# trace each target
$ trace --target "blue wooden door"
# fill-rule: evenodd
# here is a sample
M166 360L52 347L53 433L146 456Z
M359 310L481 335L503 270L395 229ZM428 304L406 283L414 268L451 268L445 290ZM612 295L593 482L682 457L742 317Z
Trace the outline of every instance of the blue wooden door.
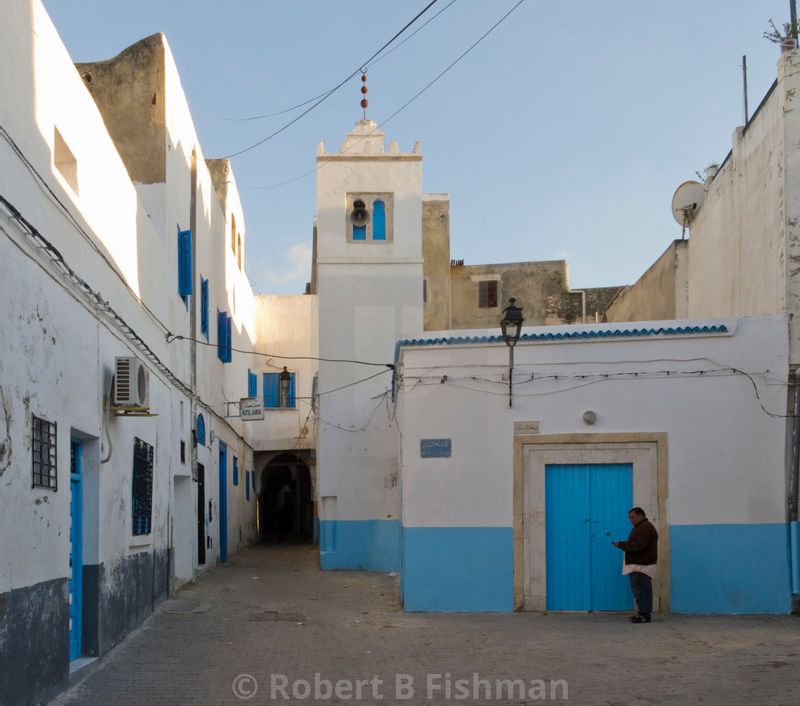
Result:
M620 611L632 608L632 599L626 578L621 575L622 553L611 544L612 540L625 538L629 532L627 513L632 503L632 464L579 464L575 465L548 465L545 469L547 610L572 611Z
M70 504L70 528L69 532L70 546L70 565L69 584L70 618L69 641L70 661L81 656L82 622L82 485L81 462L81 442L73 439L71 443Z
M227 562L228 555L227 516L227 447L225 443L220 440L219 453L219 529L220 563Z

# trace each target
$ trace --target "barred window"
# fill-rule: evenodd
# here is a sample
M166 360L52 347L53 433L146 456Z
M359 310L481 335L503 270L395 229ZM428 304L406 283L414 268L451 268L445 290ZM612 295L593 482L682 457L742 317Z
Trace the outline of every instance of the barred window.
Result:
M32 415L32 459L33 487L42 487L57 490L57 485L56 445L57 433L56 423L47 421Z
M493 280L479 281L479 308L492 308L497 307L497 281Z
M153 461L153 447L140 439L134 438L133 478L132 483L132 535L146 535L151 533L152 509Z

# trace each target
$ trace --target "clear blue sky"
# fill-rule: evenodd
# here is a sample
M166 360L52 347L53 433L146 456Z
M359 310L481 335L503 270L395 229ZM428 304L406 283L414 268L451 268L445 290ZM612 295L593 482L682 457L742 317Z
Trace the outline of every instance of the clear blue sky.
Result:
M790 0L677 0L656 3L639 0L528 0L443 79L386 126L387 139L396 139L405 151L419 138L423 143L425 191L451 194L451 255L470 264L567 258L573 288L633 283L680 232L669 211L674 188L714 161L721 162L731 147L731 133L743 122L741 56L747 54L751 114L775 78L779 48L761 37L771 17L777 23L788 20ZM341 81L428 3L421 0L236 0L139 0L132 2L45 0L45 4L75 62L109 58L144 36L163 31L173 51L206 157L232 153L277 129L291 115L246 123L220 120L277 111L317 95ZM335 149L360 114L357 77L310 114L264 146L232 160L246 215L248 273L258 292L301 293L310 273L311 226L315 207L315 181L312 175L282 188L258 189L313 169L318 140ZM403 104L513 6L517 0L458 0L416 36L369 70L369 117L380 121ZM439 0L426 18L450 1Z

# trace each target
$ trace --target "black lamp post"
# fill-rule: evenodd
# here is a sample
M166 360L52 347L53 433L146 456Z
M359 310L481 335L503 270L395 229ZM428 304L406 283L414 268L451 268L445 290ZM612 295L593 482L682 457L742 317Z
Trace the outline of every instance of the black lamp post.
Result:
M288 407L290 381L291 383L291 375L288 371L285 365L282 372L279 375L279 384L280 388L279 392L280 396L280 407Z
M512 407L513 373L514 363L514 348L520 336L522 325L524 321L522 313L522 309L515 305L516 299L512 297L509 300L509 306L504 309L503 313L503 317L500 322L502 338L509 349L509 407Z

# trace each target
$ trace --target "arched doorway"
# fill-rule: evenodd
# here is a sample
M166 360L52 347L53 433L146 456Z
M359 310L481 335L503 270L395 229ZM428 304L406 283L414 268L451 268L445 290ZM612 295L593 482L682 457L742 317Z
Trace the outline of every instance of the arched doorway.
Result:
M259 498L259 523L261 530L261 541L266 543L287 542L313 542L314 526L314 507L310 472L307 464L293 453L282 453L269 461L262 471Z

